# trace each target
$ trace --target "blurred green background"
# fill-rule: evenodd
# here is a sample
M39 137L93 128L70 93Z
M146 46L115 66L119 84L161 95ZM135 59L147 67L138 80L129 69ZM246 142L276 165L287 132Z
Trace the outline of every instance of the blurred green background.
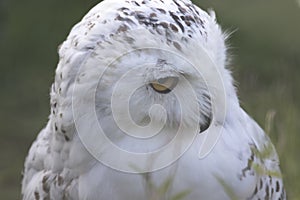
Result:
M242 0L197 0L196 4L203 8L212 8L216 11L218 20L224 30L234 31L229 41L232 61L230 67L236 80L242 107L263 127L267 130L279 153L285 184L289 199L300 199L300 175L299 171L300 165L299 149L300 145L300 135L298 131L300 127L300 92L300 1L292 0L276 0L268 1L254 0L250 1ZM0 131L0 199L20 199L20 190L21 174L25 157L32 142L41 128L45 125L49 111L49 89L54 77L54 72L58 60L57 47L66 37L72 26L98 1L94 0L29 0L25 1L17 0L0 0L0 85L1 89L0 108L0 118L1 122ZM274 116L274 120L265 120L267 116Z

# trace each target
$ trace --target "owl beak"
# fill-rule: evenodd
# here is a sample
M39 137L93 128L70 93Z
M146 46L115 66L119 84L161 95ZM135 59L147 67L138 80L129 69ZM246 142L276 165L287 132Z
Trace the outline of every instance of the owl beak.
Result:
M200 133L201 133L207 130L208 129L210 125L212 120L210 115L209 117L205 117L206 119L204 124L200 124Z

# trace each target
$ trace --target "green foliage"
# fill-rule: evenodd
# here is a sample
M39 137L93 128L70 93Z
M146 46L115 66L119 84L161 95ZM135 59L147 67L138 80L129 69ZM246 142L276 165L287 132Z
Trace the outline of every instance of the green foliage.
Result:
M218 177L220 176L215 175L215 177L223 188L228 196L231 200L239 200L234 193L233 187L232 189L222 178Z
M233 56L230 67L237 82L242 107L256 120L264 127L266 113L270 111L275 111L276 115L273 119L274 124L266 128L268 133L274 143L280 157L284 180L289 199L300 199L300 175L299 171L300 163L299 155L300 137L298 133L300 126L298 119L300 119L300 81L298 77L300 73L300 28L299 24L300 14L300 9L295 0L250 1L236 0L197 0L196 4L204 8L213 8L217 13L217 17L223 28L230 31L237 29L229 41L230 45L229 53ZM1 148L0 157L0 199L18 199L20 195L20 186L23 163L29 147L39 130L45 125L49 111L49 97L48 93L54 74L55 67L58 60L57 47L66 37L71 27L98 1L94 0L54 0L48 1L30 0L26 1L14 0L1 0L0 5L0 56L1 60L0 73L1 87L0 110L0 119L2 123L0 127L0 144ZM183 193L175 197L174 200L180 199L187 194Z
M141 175L143 176L145 183L145 187L147 191L148 194L147 195L148 199L146 200L182 200L187 196L188 196L191 191L188 189L181 191L176 191L178 192L174 195L170 197L169 198L170 191L172 188L173 181L173 177L170 177L168 178L163 182L159 185L154 184L151 179L151 174L147 173L145 173Z

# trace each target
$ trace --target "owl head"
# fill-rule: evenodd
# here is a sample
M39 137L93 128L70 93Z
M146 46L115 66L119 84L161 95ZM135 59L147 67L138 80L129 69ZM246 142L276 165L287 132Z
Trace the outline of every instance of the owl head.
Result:
M67 128L72 128L89 141L95 141L96 131L100 126L106 137L120 146L126 144L129 150L137 151L144 147L142 153L162 146L173 138L179 128L184 136L203 132L212 126L222 122L225 118L227 106L237 101L230 73L225 67L227 61L225 42L226 36L221 30L217 23L213 12L207 13L188 1L182 0L105 0L91 9L83 19L74 26L66 40L59 49L60 58L51 96L52 103L56 103L56 113L64 113L64 117L59 119L53 117L55 123ZM93 148L104 147L98 143ZM141 144L137 145L138 139L142 139Z

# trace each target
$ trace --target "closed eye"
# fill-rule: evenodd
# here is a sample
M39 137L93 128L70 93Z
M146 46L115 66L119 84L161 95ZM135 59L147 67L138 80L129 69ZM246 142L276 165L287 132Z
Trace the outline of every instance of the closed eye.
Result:
M158 79L150 83L150 85L156 92L164 94L171 92L176 86L178 82L178 77L168 77L164 78Z

